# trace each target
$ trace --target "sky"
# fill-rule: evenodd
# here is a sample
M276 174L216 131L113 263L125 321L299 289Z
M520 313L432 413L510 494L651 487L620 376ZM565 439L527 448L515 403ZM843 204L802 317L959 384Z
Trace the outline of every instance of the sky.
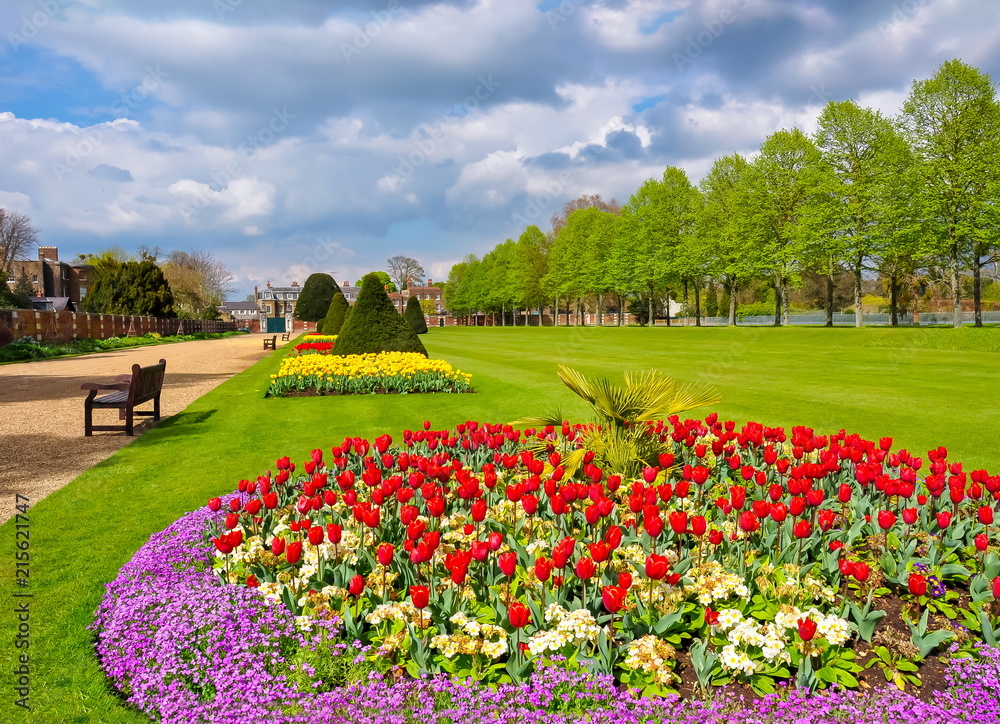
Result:
M796 125L811 134L819 111L828 101L851 99L894 117L915 80L930 77L944 61L959 58L1000 80L1000 4L989 0L219 0L3 0L0 17L0 205L30 215L42 245L57 246L63 260L110 247L209 250L233 271L237 301L262 284L287 285L319 270L351 283L397 254L416 258L432 280L445 280L452 265L470 253L481 255L534 223L547 232L551 215L583 193L626 202L643 181L678 165L697 183L717 157L735 152L752 154L767 135Z

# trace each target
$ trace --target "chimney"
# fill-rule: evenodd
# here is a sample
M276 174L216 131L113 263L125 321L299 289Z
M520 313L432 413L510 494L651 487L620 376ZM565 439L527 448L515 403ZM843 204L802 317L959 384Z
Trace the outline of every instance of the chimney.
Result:
M266 283L266 287L269 288L271 287L270 283L268 280Z
M300 286L299 285L297 281L293 281L291 286L296 287Z
M39 261L47 261L58 262L58 248L50 246L39 246Z
M426 285L429 286L433 286L432 279L428 278L427 281Z
M348 287L351 286L348 281L344 281L342 285L340 286L344 287Z

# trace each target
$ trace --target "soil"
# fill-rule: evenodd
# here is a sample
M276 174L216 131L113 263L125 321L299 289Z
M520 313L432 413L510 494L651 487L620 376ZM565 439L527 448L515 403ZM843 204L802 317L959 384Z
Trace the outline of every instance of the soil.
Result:
M149 365L165 359L167 363L161 400L161 419L177 414L198 398L268 354L261 342L266 335L246 335L236 337L133 348L67 358L59 358L0 366L0 523L14 515L15 495L26 496L32 506L135 439L122 432L95 432L91 438L83 435L83 402L88 394L79 387L86 382L114 382L117 376L130 373L132 364ZM119 424L117 410L94 410L94 424ZM149 418L139 417L134 431L138 435L155 423ZM151 409L149 403L138 409Z

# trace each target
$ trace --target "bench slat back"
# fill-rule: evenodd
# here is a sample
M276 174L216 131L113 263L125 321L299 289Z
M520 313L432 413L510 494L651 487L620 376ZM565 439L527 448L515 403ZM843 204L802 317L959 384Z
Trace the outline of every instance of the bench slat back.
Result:
M130 395L134 404L151 399L160 391L165 371L165 361L161 360L159 364L143 367L137 364L133 366Z

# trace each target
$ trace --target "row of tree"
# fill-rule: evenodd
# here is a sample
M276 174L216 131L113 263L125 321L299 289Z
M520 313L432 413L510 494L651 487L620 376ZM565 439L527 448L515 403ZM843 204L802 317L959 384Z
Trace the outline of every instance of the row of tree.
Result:
M470 255L452 268L445 290L447 307L456 314L536 309L553 304L559 309L593 305L599 315L609 297L620 309L629 304L649 319L671 298L694 296L694 313L700 314L699 292L710 284L721 284L729 298L729 324L736 324L737 293L764 279L774 290L775 324L788 323L789 293L808 273L825 278L827 323L832 325L835 287L844 274L853 278L856 325L862 325L862 281L876 274L884 280L893 325L898 321L900 292L930 269L942 270L949 288L955 326L962 325L962 277L971 276L976 325L982 325L982 269L997 262L1000 245L1000 168L1000 104L990 77L955 59L943 64L933 78L916 82L896 119L850 101L830 102L821 113L813 136L793 127L769 135L753 159L734 154L718 158L697 187L681 168L669 167L660 179L648 179L622 208L597 196L580 197L555 218L549 235L531 225L515 240L506 240L480 259Z

